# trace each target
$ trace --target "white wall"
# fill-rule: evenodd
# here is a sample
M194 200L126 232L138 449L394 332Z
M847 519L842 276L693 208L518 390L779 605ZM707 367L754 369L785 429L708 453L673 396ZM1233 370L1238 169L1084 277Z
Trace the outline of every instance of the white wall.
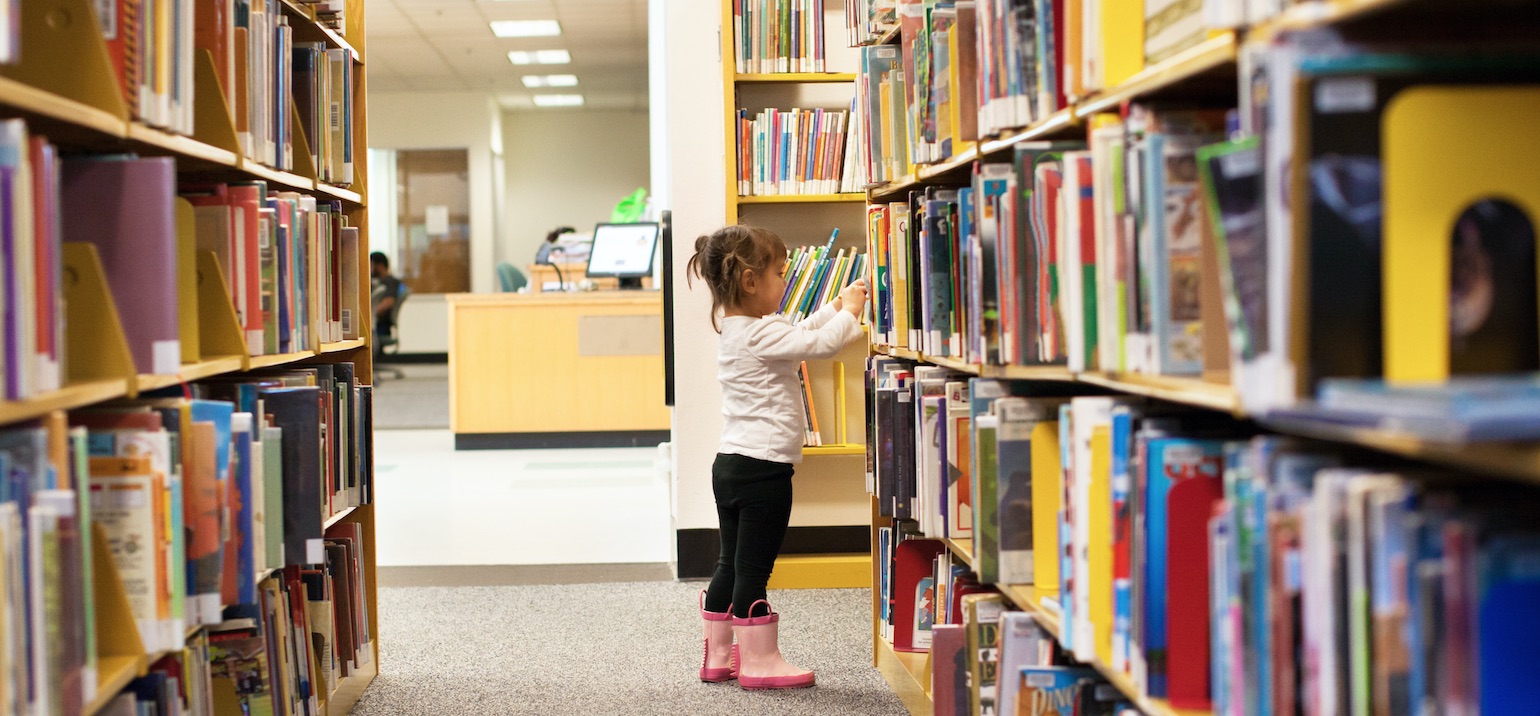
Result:
M666 124L664 131L655 131L653 152L665 183L654 190L661 203L655 208L672 210L674 243L672 262L675 278L675 353L676 403L673 415L674 495L675 529L715 528L717 523L709 473L722 425L715 361L716 336L709 322L710 294L697 282L692 290L683 279L695 237L725 224L725 152L723 80L718 30L721 12L715 3L651 0L652 21L649 41L654 65L662 64L663 82L652 82L649 99L655 120Z
M504 202L505 241L501 246L505 259L521 268L530 263L547 232L558 226L570 226L583 233L591 232L596 223L608 221L616 204L637 189L649 187L648 112L636 110L536 110L507 111L503 115L503 138L507 183Z
M371 147L387 149L430 149L467 148L469 157L471 268L471 286L474 293L494 290L498 240L501 229L497 220L497 203L504 199L494 165L501 160L502 144L501 112L490 94L469 92L443 93L381 93L369 95L369 136ZM403 335L409 329L403 320Z

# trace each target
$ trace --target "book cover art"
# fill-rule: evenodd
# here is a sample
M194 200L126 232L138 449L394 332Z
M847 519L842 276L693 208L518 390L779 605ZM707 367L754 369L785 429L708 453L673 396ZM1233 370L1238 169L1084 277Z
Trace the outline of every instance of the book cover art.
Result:
M1000 542L999 579L1004 584L1030 584L1034 582L1034 563L1032 526L1033 514L1033 470L1031 438L1035 423L1045 417L1025 398L1006 398L996 402L995 408L998 418L996 438L999 474L999 538Z
M1017 714L1029 714L1033 716L1079 716L1075 705L1082 680L1100 680L1094 669L1087 667L1057 666L1029 666L1021 669L1015 676L1020 682L1017 710Z
M1000 638L999 667L1001 675L1019 674L1023 668L1047 665L1051 663L1053 651L1053 637L1042 628L1031 614L1019 611L1007 611L1000 615ZM1020 707L1018 699L1021 684L1019 678L1002 678L999 682L998 705L1001 716L1025 713Z
M969 691L971 713L981 716L997 716L998 640L999 618L1004 609L1004 600L1002 595L991 593L964 596L962 605L967 633L967 647L970 663Z
M931 690L934 716L970 716L970 707L968 681L969 669L966 630L961 624L942 624L934 627L931 659L932 671L932 686Z
M1145 587L1143 591L1143 624L1142 643L1147 673L1147 687L1150 695L1164 697L1168 687L1167 676L1169 568L1172 558L1168 549L1170 524L1169 503L1172 489L1184 481L1197 479L1218 480L1222 470L1223 445L1220 441L1177 438L1157 438L1149 441L1147 447L1145 511Z

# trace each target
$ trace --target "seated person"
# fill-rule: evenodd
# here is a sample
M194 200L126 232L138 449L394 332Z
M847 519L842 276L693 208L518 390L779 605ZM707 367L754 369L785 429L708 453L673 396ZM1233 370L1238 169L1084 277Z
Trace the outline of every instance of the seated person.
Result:
M380 347L382 339L390 336L394 325L392 311L399 299L401 283L399 279L390 273L389 259L384 253L376 251L370 254L371 282L371 300L374 314L375 332L375 346Z
M563 226L556 228L549 232L545 240L538 249L534 261L535 264L542 265L551 263L550 255L555 248L560 237L565 234L571 233L575 233L575 228Z

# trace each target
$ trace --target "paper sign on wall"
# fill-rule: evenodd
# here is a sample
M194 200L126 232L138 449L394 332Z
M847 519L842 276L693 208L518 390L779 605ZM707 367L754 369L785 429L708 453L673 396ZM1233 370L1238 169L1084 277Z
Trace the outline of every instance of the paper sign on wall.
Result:
M426 233L431 236L449 234L449 207L445 205L428 205L426 209Z

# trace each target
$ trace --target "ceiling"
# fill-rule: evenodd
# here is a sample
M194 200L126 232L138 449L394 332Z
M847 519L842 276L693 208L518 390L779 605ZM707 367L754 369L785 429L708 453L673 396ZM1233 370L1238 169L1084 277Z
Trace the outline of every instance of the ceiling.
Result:
M507 109L534 109L533 94L581 92L589 109L644 109L647 105L647 0L365 0L370 91L487 91ZM495 20L530 20L557 19L563 32L558 37L496 38L487 24ZM573 61L566 65L512 65L506 56L510 50L567 49ZM580 82L576 88L527 89L520 79L525 74L575 74Z

